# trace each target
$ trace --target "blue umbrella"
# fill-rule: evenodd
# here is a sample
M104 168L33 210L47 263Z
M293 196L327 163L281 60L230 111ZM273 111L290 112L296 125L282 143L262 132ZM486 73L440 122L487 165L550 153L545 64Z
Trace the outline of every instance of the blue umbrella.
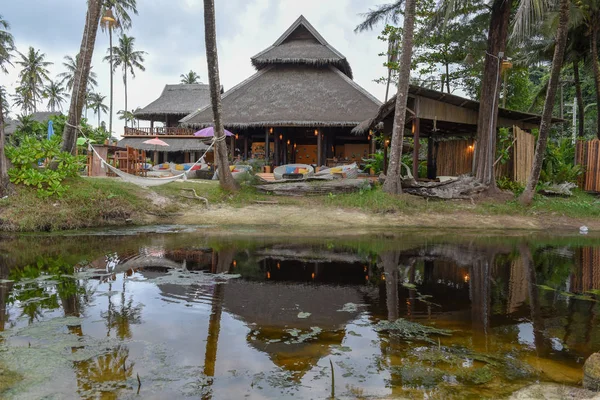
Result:
M53 121L51 120L49 120L48 123L48 134L47 139L50 140L54 133L53 125Z

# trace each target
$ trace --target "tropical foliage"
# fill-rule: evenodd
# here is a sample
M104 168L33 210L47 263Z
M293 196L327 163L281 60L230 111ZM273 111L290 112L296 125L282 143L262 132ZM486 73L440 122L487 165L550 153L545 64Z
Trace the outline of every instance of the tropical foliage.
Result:
M191 69L188 73L180 75L181 81L179 81L183 84L195 84L200 83L200 77L197 73L192 70Z
M33 112L37 111L37 105L42 99L45 83L50 81L48 67L54 63L46 61L46 54L29 46L29 51L25 54L18 52L19 58L15 63L22 68L19 74L20 82L19 90L26 100L26 104L29 112Z
M98 117L98 128L101 124L101 116L102 112L107 113L109 109L104 103L106 96L104 96L99 93L90 93L88 100L88 107L91 108Z
M71 92L73 88L79 54L74 58L68 55L64 57L63 66L65 71L57 75L57 77L62 78L61 82L66 88L68 92ZM97 74L91 70L88 80L88 91L91 91L98 86L97 78Z
M61 82L49 80L49 82L46 86L43 93L43 97L48 100L47 106L49 110L53 112L58 110L62 110L62 105L66 100L66 91Z

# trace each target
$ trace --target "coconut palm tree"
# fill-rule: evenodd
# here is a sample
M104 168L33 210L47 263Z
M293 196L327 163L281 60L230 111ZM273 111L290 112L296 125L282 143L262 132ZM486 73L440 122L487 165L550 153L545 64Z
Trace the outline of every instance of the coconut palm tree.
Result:
M128 70L134 79L135 75L135 68L145 72L145 68L143 65L145 52L143 51L134 50L135 38L123 34L119 39L119 45L112 48L112 57L110 54L105 57L105 61L112 58L113 67L116 71L117 67L121 67L123 72L123 79L125 90L125 110L127 110L128 103L127 100L127 84ZM109 49L109 54L111 50Z
M191 69L188 73L180 75L182 85L183 84L196 84L200 83L200 77L197 73L192 70Z
M231 191L236 191L238 187L229 169L224 130L221 113L221 101L217 46L216 41L216 29L214 0L204 0L205 43L208 67L208 73L212 108L213 112L215 136L215 154L219 171L218 175L221 187L226 190Z
M124 110L120 110L117 112L117 116L118 114L120 120L124 120L125 122L125 126L128 126L128 122L132 122L132 128L134 127L133 123L134 123L135 118L132 112Z
M0 174L0 197L4 197L8 190L9 181L8 172L8 162L5 155L4 148L5 139L4 122L4 105L7 104L6 95L6 91L0 91ZM0 72L8 73L7 66L11 65L12 52L14 49L14 40L12 34L8 31L10 27L9 23L0 15Z
M30 115L33 111L33 100L31 97L31 92L25 86L19 86L15 89L15 93L12 97L14 105L20 108L25 115Z
M8 97L6 89L4 86L0 86L0 105L3 116L8 116L10 109L10 105L8 101Z
M113 75L114 71L113 66L113 57L112 50L113 48L112 33L114 29L120 29L121 33L125 30L130 29L132 24L131 17L129 14L130 11L137 15L138 14L136 0L105 0L102 11L101 27L102 31L108 31L109 37L109 49L110 79L110 100L109 123L109 132L112 132L113 98Z
M107 113L109 109L104 103L106 96L104 96L99 93L90 93L89 100L89 107L95 112L93 113L98 115L98 128L101 124L101 112Z
M546 150L547 141L550 129L556 93L558 86L567 42L570 5L570 0L560 0L560 14L553 59L546 97L544 105L535 153L534 160L529 178L528 178L525 190L521 195L519 201L524 205L530 205L532 201L539 178ZM597 65L597 59L593 60Z
M79 54L80 58L77 62L77 66L75 76L68 117L68 121L63 132L62 150L70 153L75 154L76 150L76 141L78 134L77 130L79 126L83 108L86 102L86 97L91 67L91 63L100 19L103 0L88 0L87 5L88 7L86 15L84 30L82 37Z
M44 88L43 96L48 99L47 107L53 112L57 110L57 109L62 111L62 105L66 100L66 91L61 82L55 81L50 80L48 85Z
M37 111L37 101L42 99L44 85L45 81L50 81L48 67L54 63L46 61L46 54L34 49L33 47L29 47L29 51L26 55L22 53L18 52L20 59L16 63L23 68L20 73L21 85L30 93L29 97L32 99L33 111Z
M63 65L66 71L61 73L56 76L62 78L61 83L65 85L66 89L71 92L74 84L75 72L77 68L77 63L79 58L79 54L74 58L68 55L64 57ZM88 80L88 90L94 90L98 85L97 78L97 74L91 70L94 67L90 67L90 74Z

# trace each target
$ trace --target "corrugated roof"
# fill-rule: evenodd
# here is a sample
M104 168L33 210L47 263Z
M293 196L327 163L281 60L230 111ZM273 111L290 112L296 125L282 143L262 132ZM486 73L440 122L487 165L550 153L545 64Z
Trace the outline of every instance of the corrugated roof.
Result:
M168 152L191 151L205 151L209 146L204 143L199 139L191 138L170 138L162 136L159 138L169 144L169 146L160 146L145 144L144 141L151 139L151 137L143 138L123 138L118 142L118 146L123 147L128 146L139 150Z
M309 127L320 126L353 127L376 113L381 103L342 72L333 66L319 68L296 65L272 65L261 70L251 77L225 93L222 99L222 111L224 126L232 128L242 128L268 126L304 126ZM182 125L200 127L211 125L213 121L212 110L208 107L189 115L181 120Z
M331 46L307 20L302 14L273 45L251 58L252 64L259 70L271 64L303 64L320 66L333 65L343 72L352 79L352 73L351 68L345 56Z
M148 120L153 119L161 119L168 115L182 117L204 107L210 103L210 92L209 85L205 84L175 84L173 85L166 85L160 97L145 107L135 112L134 115L137 119Z

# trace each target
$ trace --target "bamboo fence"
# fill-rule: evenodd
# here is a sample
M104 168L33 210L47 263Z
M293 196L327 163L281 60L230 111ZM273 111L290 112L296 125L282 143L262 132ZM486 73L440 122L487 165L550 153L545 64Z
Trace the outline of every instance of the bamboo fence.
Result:
M457 176L470 173L472 172L473 158L474 140L470 139L460 140L441 141L437 143L436 166L438 176Z
M600 289L600 249L592 247L584 247L576 251L576 259L571 278L571 292L576 293L583 293L587 291Z
M600 192L600 139L595 139L590 141L578 141L576 147L576 163L582 166L583 173L578 182L581 189L591 192Z

